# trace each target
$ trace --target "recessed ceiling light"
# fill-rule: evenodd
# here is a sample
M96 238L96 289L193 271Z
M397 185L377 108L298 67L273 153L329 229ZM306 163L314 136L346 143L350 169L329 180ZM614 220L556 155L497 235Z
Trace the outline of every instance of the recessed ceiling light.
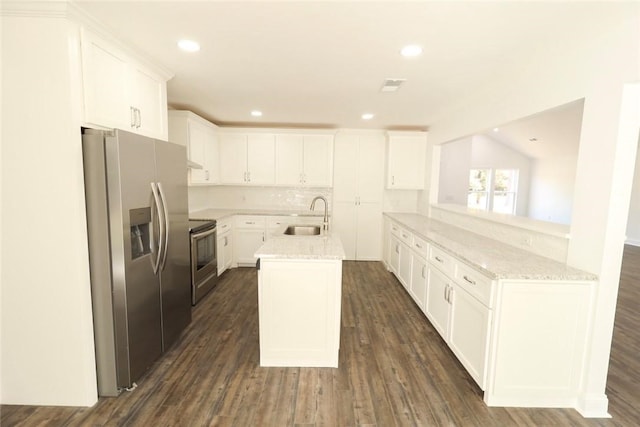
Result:
M370 113L366 113L361 115L362 119L367 120L369 120L373 118L374 116L374 114Z
M414 57L418 56L422 54L422 47L418 45L407 45L402 48L400 52L402 56L407 57Z
M183 40L178 41L178 47L184 51L191 52L196 52L200 50L200 44L192 40L183 39Z
M493 127L493 132L498 132L499 130L498 126L497 128L496 126L494 129Z
M251 115L254 117L261 117L263 113L262 112L257 110L253 110L252 112L251 110Z

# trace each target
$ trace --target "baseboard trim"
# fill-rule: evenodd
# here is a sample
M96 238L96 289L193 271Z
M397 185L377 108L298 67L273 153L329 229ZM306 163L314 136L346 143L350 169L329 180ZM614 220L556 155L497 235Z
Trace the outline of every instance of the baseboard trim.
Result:
M608 398L604 393L602 395L597 395L585 396L578 399L576 410L585 418L613 418L608 412Z

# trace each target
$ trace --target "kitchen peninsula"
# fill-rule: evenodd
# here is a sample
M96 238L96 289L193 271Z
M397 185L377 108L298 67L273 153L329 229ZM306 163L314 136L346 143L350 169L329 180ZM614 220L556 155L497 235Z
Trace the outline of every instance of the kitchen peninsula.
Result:
M336 234L317 228L318 235L288 235L284 233L288 226L284 224L254 255L259 259L258 290L260 353L260 366L312 367L338 367L338 358L340 335L342 278L342 264L345 254L341 241ZM312 227L307 226L305 231L310 231Z

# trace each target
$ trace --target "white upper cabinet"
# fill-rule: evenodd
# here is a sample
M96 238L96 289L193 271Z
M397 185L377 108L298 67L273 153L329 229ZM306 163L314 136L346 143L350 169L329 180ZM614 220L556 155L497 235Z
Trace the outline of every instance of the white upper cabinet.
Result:
M333 135L279 134L276 137L276 184L283 185L317 187L330 187L332 182L332 171Z
M165 140L167 136L167 107L166 84L167 78L144 66L114 44L102 38L88 30L84 29L81 37L83 80L84 112L84 122L89 125L108 128L117 128Z
M220 154L220 183L225 184L264 185L275 185L275 135L265 133L229 133L223 132L219 134Z
M188 156L188 160L202 167L199 169L194 166L189 168L189 185L204 185L217 184L219 181L219 148L217 132L217 126L189 111L170 110L168 114L169 118L169 141L183 145L187 147Z
M391 189L423 189L424 187L426 156L426 143L427 145L426 133L422 132L389 132L387 140L387 175L386 188Z

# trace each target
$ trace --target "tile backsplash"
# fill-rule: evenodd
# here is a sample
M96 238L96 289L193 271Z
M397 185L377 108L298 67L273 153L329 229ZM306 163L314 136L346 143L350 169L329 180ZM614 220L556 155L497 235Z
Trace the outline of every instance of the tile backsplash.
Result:
M331 206L333 193L331 188L272 187L215 186L203 186L201 187L189 187L189 211L195 211L205 209L254 209L277 210L304 210L309 209L312 199L316 196L324 196L329 203L329 209Z

